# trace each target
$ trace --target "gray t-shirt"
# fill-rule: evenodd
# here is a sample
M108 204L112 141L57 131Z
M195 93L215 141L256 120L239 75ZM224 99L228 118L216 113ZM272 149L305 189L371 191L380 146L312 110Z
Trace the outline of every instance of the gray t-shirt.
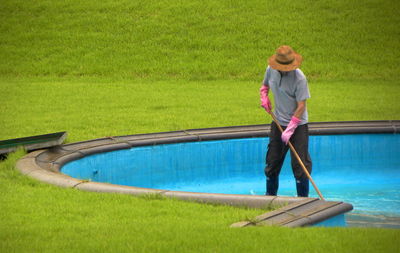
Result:
M306 77L300 69L296 69L292 71L288 72L280 72L268 66L265 75L264 79L263 84L269 86L274 96L275 106L274 110L277 119L281 125L286 126L288 125L297 107L297 102L305 100L311 97L309 91ZM300 119L301 120L300 125L308 123L308 114L307 108Z

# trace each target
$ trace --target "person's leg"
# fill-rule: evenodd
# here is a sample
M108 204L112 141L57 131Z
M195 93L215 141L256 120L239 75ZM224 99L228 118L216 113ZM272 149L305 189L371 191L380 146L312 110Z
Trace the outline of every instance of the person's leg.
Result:
M308 144L309 140L308 125L306 124L297 127L295 131L290 140L310 175L312 170L312 163L311 158L308 151ZM292 152L291 153L291 158L292 168L296 182L297 195L300 197L308 197L309 191L309 182L308 178L306 174L303 170L300 164Z
M286 154L289 148L282 142L281 137L281 133L276 124L273 121L271 124L271 133L270 131L268 150L266 156L266 161L265 174L267 178L266 183L266 195L272 195L276 197L279 186L279 176L284 160Z

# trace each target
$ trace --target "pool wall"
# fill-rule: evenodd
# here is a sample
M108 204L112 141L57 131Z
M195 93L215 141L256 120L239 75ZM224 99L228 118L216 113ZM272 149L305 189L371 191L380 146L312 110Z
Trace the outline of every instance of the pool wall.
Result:
M262 208L268 206L295 205L310 198L239 195L231 194L217 194L182 192L134 187L93 182L73 178L61 173L60 170L65 163L82 158L89 155L123 149L129 149L133 147L188 142L244 138L265 137L269 135L270 125L253 125L251 126L241 126L188 130L169 132L110 137L62 145L50 149L35 151L27 155L18 161L17 168L24 174L45 182L63 187L74 188L87 191L120 193L136 195L149 194L159 194L180 199L210 203L215 203ZM373 133L398 133L400 129L400 121L339 122L309 123L310 135ZM338 201L330 208L327 200L326 209L322 208L317 214L308 212L308 216L301 214L291 220L308 217L305 222L293 223L298 226L313 225L352 210L352 205Z

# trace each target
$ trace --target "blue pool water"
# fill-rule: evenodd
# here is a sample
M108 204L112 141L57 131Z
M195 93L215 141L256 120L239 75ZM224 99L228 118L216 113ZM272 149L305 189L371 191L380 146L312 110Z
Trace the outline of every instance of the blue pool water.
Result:
M109 183L150 188L184 191L216 193L248 194L261 195L265 194L265 184L264 167L268 138L248 138L160 145L141 147L98 154L68 163L62 168L62 172L76 178ZM359 134L355 135L334 135L310 136L310 152L313 162L313 169L312 176L323 195L328 200L336 200L351 203L354 207L354 211L346 217L349 225L362 226L379 226L400 228L400 135L392 134ZM288 154L281 173L279 195L296 196L295 184L290 165L290 155ZM310 197L318 196L310 184Z

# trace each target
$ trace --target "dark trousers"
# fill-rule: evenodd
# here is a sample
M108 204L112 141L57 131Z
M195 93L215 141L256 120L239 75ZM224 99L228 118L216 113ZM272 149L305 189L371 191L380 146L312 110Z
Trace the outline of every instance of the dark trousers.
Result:
M284 144L281 139L281 133L275 122L272 122L269 142L268 149L266 156L266 161L265 174L267 178L267 195L277 195L277 191L279 186L279 176L284 160L290 146ZM308 142L309 138L308 127L308 123L297 127L294 133L290 139L290 141L310 174L312 170L312 162L308 150ZM291 150L291 162L293 174L296 179L296 185L298 196L304 197L308 197L308 186L309 184L308 179L301 166L294 155Z

